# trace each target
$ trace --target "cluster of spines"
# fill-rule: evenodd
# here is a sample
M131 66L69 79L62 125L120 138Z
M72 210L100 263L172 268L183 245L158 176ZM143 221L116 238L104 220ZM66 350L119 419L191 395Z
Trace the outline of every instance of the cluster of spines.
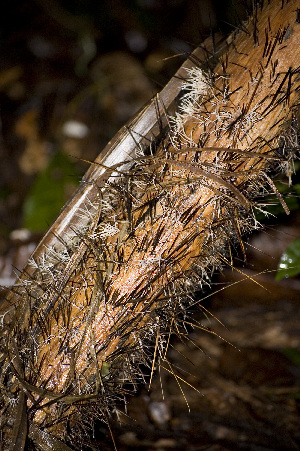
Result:
M157 143L139 154L124 177L105 185L98 207L99 219L94 227L75 230L73 236L63 237L61 249L45 249L45 254L31 263L36 270L34 276L14 290L22 302L16 311L15 322L2 334L1 353L2 410L9 409L14 413L16 394L20 388L27 390L32 422L60 437L65 434L67 421L74 426L76 418L87 411L106 418L107 411L126 391L123 384L129 381L135 388L135 381L143 376L140 371L140 363L152 368L153 347L146 345L157 338L156 351L161 361L165 360L170 329L180 335L186 333L179 326L186 320L186 306L194 290L209 282L211 271L227 263L226 248L240 246L241 235L258 226L253 210L256 196L266 192L267 186L265 172L282 160L279 152L274 150L283 140L293 140L288 133L275 134L269 142L260 135L254 139L256 126L277 107L290 101L297 70L288 70L271 98L266 97L256 105L252 93L246 106L234 105L229 87L230 78L223 59L223 73L207 75L197 66L189 71L182 88L187 91L183 97L181 111L174 120L174 126L161 144ZM281 45L285 32L281 32L271 39L267 30L263 55L267 65L275 65L271 57L277 45ZM54 376L54 369L47 373L46 366L52 365L44 350L57 359L57 370L64 383ZM251 92L256 94L262 80L251 75ZM12 334L17 349L9 352L7 348L8 333ZM19 357L24 364L24 375L18 374L14 362ZM227 138L227 147L211 147L210 141L221 142L223 135ZM238 200L235 189L249 202L249 209ZM91 209L88 204L82 213L92 223ZM133 266L139 274L134 284L130 278ZM94 337L101 327L111 329L103 331L101 341ZM66 277L64 271L70 260L74 263ZM247 167L245 144L252 163ZM199 252L189 251L195 244L199 243ZM209 222L204 217L208 208L211 213ZM129 275L118 284L117 277ZM202 205L198 202L201 196L206 199ZM171 244L166 252L168 238ZM193 264L186 263L191 257ZM69 366L64 374L64 365Z

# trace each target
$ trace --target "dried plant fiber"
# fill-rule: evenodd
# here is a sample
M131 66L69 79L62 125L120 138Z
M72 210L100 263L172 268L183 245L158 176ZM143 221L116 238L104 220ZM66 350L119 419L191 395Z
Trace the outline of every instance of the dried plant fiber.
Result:
M193 302L192 293L210 282L211 273L217 268L230 264L230 249L242 245L242 237L260 226L256 219L256 212L264 209L264 195L274 192L287 212L287 208L272 180L274 173L283 172L290 178L298 149L299 120L300 56L299 0L281 1L272 0L256 6L251 19L224 43L219 56L202 47L196 50L170 83L110 144L87 173L80 188L39 246L2 307L0 344L1 412L0 420L2 449L22 450L28 436L39 450L80 448L80 428L91 421L91 417L107 420L116 403L126 396L129 385L134 392L137 381L142 380L141 363L151 368L153 359L168 366L166 354L171 333L183 335L188 305ZM168 112L178 94L182 94L176 112L171 116Z

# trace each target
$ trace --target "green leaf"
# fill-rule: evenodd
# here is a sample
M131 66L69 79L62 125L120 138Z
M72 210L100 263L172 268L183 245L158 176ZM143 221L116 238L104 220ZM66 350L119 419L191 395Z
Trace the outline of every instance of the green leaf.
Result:
M77 185L78 177L73 165L67 155L61 152L57 152L53 157L46 169L39 174L25 200L23 207L23 226L35 232L40 232L46 230L56 218L59 212Z
M279 262L278 268L276 276L276 280L281 280L281 279L294 276L300 273L300 238L295 239L287 248L285 252L283 253Z
M286 356L288 358L289 358L292 363L300 367L300 350L296 348L288 347L290 348L284 348L279 351Z
M293 186L295 191L297 194L298 195L300 195L300 184L296 184Z

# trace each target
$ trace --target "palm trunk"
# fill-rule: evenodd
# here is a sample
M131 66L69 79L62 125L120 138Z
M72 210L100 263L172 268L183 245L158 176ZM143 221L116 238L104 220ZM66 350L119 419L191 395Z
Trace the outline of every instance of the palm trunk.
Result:
M191 292L209 282L211 271L229 263L230 249L237 243L242 247L242 236L259 227L254 213L265 206L257 199L268 192L274 192L287 210L270 177L274 172L282 170L290 177L291 161L296 150L297 105L299 100L299 66L300 26L297 20L297 1L280 2L273 0L261 9L257 7L251 20L229 39L218 56L218 62L212 71L212 59L201 47L195 51L163 91L133 121L115 137L89 170L77 192L38 247L16 285L8 296L3 311L1 337L1 422L3 443L10 444L10 449L23 449L27 434L39 449L68 449L65 440L72 441L78 424L98 415L106 420L116 402L126 395L125 383L131 383L134 392L136 382L142 378L140 363L152 367L153 350L148 344L155 341L155 356L165 360L170 333L184 334L184 323ZM181 91L186 91L172 120L166 115Z

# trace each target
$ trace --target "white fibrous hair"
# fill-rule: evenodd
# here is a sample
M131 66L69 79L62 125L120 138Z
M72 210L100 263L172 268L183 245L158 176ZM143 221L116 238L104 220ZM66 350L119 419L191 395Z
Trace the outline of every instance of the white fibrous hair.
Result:
M255 213L265 210L266 196L275 195L288 214L288 209L273 181L276 175L286 168L289 177L298 148L299 125L295 113L299 98L299 64L295 50L299 41L299 31L286 36L289 15L294 16L296 10L292 1L288 3L289 14L281 9L274 0L264 7L269 21L249 22L247 33L241 32L234 37L234 43L213 70L204 70L198 60L186 71L181 88L182 97L176 114L170 120L165 111L157 114L157 135L146 135L142 145L136 145L135 153L124 163L107 168L108 177L92 181L100 192L96 202L86 202L76 213L76 222L54 247L42 247L42 251L30 261L31 275L25 272L8 297L9 313L0 316L0 356L1 412L5 412L0 419L5 444L19 443L12 425L21 412L25 412L24 427L28 424L29 435L39 449L44 449L41 442L47 439L53 449L60 449L56 441L70 440L74 449L81 449L82 443L75 438L73 431L97 418L107 421L111 412L130 390L136 391L137 381L144 381L146 368L152 373L158 358L172 368L167 359L167 351L172 333L183 339L187 336L187 324L191 324L188 307L197 303L192 296L195 290L210 285L212 272L227 265L232 267L231 254L237 249L244 253L243 237L260 226ZM280 15L283 24L279 28L272 24L274 15ZM160 125L162 115L168 118L167 126ZM242 57L242 66L234 63ZM14 402L18 396L21 404Z

